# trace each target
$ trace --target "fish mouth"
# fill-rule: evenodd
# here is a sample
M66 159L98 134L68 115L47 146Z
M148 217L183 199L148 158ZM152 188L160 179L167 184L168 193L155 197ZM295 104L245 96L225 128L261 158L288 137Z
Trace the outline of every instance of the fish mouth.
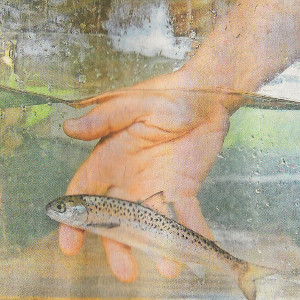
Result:
M47 204L46 207L46 213L48 217L56 221L61 222L61 218L58 212L55 211L51 208L52 202L51 202Z
M50 211L51 203L51 202L47 204L46 207L46 212L48 216L49 209Z

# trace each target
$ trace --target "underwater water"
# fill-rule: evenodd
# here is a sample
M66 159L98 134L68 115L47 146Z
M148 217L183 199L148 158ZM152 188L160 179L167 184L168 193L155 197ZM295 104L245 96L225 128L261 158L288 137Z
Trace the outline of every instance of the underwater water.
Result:
M73 298L104 297L134 297L214 299L243 299L241 292L230 280L209 270L203 278L199 279L186 267L178 279L173 280L161 279L149 258L135 250L140 269L138 281L130 285L118 282L111 274L104 257L104 252L98 238L88 234L84 248L77 257L65 257L58 248L57 233L58 224L45 215L45 206L49 201L64 194L72 176L94 147L96 142L83 142L70 139L63 133L62 124L66 119L82 115L88 109L78 110L61 103L48 103L43 100L11 99L0 104L0 297L4 299L11 297L69 297ZM106 1L100 2L84 1L75 5L63 0L11 2L0 4L1 21L0 30L0 84L21 90L56 96L65 99L78 99L120 87L129 86L138 81L179 68L188 57L195 39L202 40L213 26L215 16L211 7L203 4L203 26L192 30L187 28L189 35L178 31L175 25L184 23L174 11L175 4L168 10L167 2L150 1L135 5L128 1ZM300 268L300 117L299 110L276 110L245 107L240 109L232 116L230 130L225 140L223 148L211 172L202 185L198 198L204 215L222 247L237 256L251 261L285 270ZM276 97L284 97L300 102L300 62L296 62L271 82L262 87L259 92ZM300 295L300 274L267 278L259 287L258 299L298 299ZM220 14L226 12L232 1L227 1L224 7L219 4ZM98 10L91 9L97 4ZM176 20L171 23L172 15Z

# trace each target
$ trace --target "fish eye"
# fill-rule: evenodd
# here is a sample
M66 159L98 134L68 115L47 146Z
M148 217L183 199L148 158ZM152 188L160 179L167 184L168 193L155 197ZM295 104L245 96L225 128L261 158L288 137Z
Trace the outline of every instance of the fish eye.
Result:
M62 213L66 211L66 207L64 203L58 203L56 206L58 212Z

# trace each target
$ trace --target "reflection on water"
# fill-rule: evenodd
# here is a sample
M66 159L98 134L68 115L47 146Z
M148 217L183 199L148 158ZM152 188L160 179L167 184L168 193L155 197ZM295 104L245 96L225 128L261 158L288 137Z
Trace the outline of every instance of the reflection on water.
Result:
M91 151L94 143L79 142L66 138L61 127L64 119L84 113L62 104L42 104L33 106L6 107L0 111L0 279L0 296L11 296L90 297L111 296L176 298L203 295L202 299L241 299L240 291L230 280L208 271L204 279L198 279L187 269L173 282L159 277L149 259L137 251L141 272L138 282L127 286L117 282L110 273L97 237L88 235L87 243L78 257L68 258L59 252L56 232L52 233L58 225L45 215L45 205L52 199L64 194L67 186L75 171ZM182 53L186 51L186 44L179 44L195 36L202 37L206 35L201 26L187 21L184 12L186 1L180 6L180 1L169 1L173 28L172 34L167 29L162 51L153 50L154 57L146 57L142 51L121 49L131 39L115 41L106 35L116 20L109 8L118 5L118 1L75 1L54 0L50 1L28 1L20 6L19 1L13 1L9 4L0 4L2 15L0 33L0 82L8 86L71 99L99 93L110 89L129 85L146 78L171 71L183 64L184 56L179 59L169 58L163 50L180 45ZM231 128L219 157L198 195L204 214L222 246L235 254L258 263L274 265L282 269L300 266L299 249L300 191L299 164L300 151L299 136L299 111L262 111L258 109L243 108L231 118ZM299 99L299 62L262 90L266 91L277 89L277 96ZM263 287L261 293L267 299L274 299L274 295L281 295L281 299L296 299L299 288L299 276L268 280L264 283L273 293L265 295ZM204 1L203 7L193 7L192 14L202 12L204 27L211 29L214 23L216 3L221 1ZM130 39L130 30L141 35L148 31L144 27L153 25L149 20L141 25L137 15L134 22L124 29ZM41 11L46 18L43 22L37 11ZM99 6L97 10L90 9L96 2ZM167 25L161 24L162 36ZM145 11L154 7L147 3ZM281 94L280 90L288 90L289 94ZM143 9L137 6L136 11L141 13ZM186 29L181 33L176 26ZM228 6L219 9L225 13Z
M13 60L13 71L0 73L0 83L21 89L28 89L42 93L60 95L67 99L82 98L86 96L93 95L107 90L130 85L140 80L148 78L152 76L171 71L181 65L182 61L174 60L164 57L158 56L154 58L146 57L140 54L132 53L125 54L111 48L111 41L108 37L101 35L89 35L50 33L6 33L2 43L4 46L3 53L7 46L6 39L15 40L16 45L15 50L16 59ZM2 64L7 68L7 66L2 60Z

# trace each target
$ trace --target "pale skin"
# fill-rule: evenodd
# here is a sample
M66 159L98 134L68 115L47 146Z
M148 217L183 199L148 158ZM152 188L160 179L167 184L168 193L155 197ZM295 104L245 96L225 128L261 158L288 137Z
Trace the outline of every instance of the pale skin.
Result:
M212 240L213 236L201 212L196 196L202 182L210 170L221 148L229 126L229 117L246 101L240 97L201 93L189 90L217 87L248 91L255 91L265 82L273 78L276 73L284 69L300 57L300 1L267 0L263 1L246 0L236 4L233 9L209 36L196 53L180 70L142 82L124 91L111 92L83 103L85 106L96 102L97 106L81 118L68 120L64 124L64 132L74 139L91 140L102 138L88 158L79 168L68 187L67 194L100 194L135 201L144 199L159 191L163 191L164 201L173 203L179 222ZM137 265L129 247L108 239L102 238L109 265L113 273L120 281L131 282L136 279L138 272ZM84 231L61 224L59 232L59 241L62 251L69 255L75 255L84 243ZM176 277L180 271L180 264L165 258L154 258L160 273L169 278Z

